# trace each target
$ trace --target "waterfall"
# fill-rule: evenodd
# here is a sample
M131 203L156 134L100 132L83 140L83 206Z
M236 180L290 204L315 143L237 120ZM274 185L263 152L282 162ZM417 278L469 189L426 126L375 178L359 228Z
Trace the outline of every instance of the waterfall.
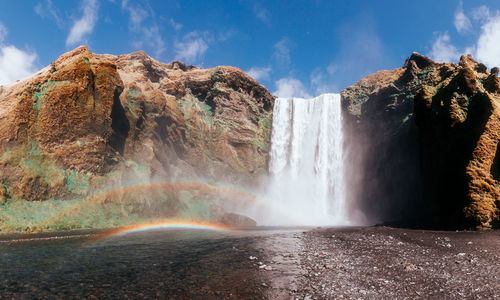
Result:
M267 198L274 208L272 213L263 214L262 223L266 225L344 225L348 224L344 178L343 137L340 94L325 94L312 99L292 98L277 98L274 105L269 169L271 176Z

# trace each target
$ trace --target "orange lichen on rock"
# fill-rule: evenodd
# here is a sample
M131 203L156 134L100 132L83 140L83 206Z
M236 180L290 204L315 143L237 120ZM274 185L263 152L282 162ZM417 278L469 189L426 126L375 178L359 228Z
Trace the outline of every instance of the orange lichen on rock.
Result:
M63 188L69 184L65 176L71 173L102 175L105 170L105 160L115 154L108 144L108 140L113 133L111 126L111 110L114 99L122 88L122 83L114 64L110 61L96 57L85 47L80 47L63 55L48 67L32 77L4 89L0 96L0 104L8 109L0 111L0 136L2 152L1 162L4 166L0 175L0 181L12 187L13 195L17 198L28 200L42 200L72 194Z
M83 46L63 55L49 66L31 77L0 88L0 202L5 203L9 198L33 201L52 199L61 200L84 197L94 190L128 183L132 181L154 179L199 178L237 183L250 183L257 180L256 174L265 173L267 166L273 98L268 90L236 67L218 67L208 70L176 62L165 64L156 61L141 51L119 56L94 54Z
M367 174L361 181L367 193L362 195L375 203L386 201L390 209L400 208L403 201L410 211L417 205L435 222L456 228L456 226L486 228L498 225L500 218L500 187L498 166L500 160L498 146L500 139L500 82L498 78L498 68L493 68L489 73L485 65L477 62L470 56L462 56L459 64L435 62L415 52L406 62L403 69L375 73L342 92L349 127L354 128L351 139L357 139L371 152L360 155L362 173Z
M500 221L500 179L496 170L497 166L494 164L500 159L498 149L500 142L500 89L487 94L491 107L491 114L487 120L482 133L472 153L472 157L467 166L466 171L468 182L468 195L470 202L464 209L466 217L472 219L474 223L483 228L489 228Z

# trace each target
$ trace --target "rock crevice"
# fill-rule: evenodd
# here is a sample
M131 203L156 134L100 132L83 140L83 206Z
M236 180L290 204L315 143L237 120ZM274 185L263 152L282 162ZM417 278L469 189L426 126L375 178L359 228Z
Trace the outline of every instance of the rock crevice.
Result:
M210 69L203 69L176 61L168 64L158 62L141 51L119 56L94 54L83 46L61 56L48 67L26 80L1 88L0 101L0 202L21 201L68 200L93 196L97 191L144 182L173 181L181 180L219 182L250 186L257 183L259 176L266 173L270 138L273 97L268 90L237 68L221 66ZM196 199L204 197L200 191L175 191L136 197L134 205L121 202L120 214L127 215L135 212L139 206L147 211L160 206L173 209L167 215L175 215L177 210L204 212L206 218L220 213L219 208ZM113 201L107 196L100 200L104 204ZM119 193L110 193L119 198L127 195Z
M369 76L342 92L343 102L351 135L348 145L358 144L368 151L356 154L354 171L364 174L355 184L364 188L357 194L358 199L367 199L365 206L385 206L389 211L372 210L384 220L414 218L417 210L425 221L440 226L489 228L498 222L499 215L500 183L491 170L496 170L496 155L500 132L499 116L500 92L496 67L489 73L485 65L477 62L469 55L461 57L459 64L435 62L414 52L402 68L391 71L382 71Z

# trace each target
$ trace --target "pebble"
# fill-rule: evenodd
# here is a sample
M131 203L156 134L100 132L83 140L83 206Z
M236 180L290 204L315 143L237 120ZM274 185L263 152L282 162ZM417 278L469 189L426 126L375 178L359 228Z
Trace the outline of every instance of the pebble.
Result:
M250 255L249 260L256 260L257 258L258 257L251 256Z

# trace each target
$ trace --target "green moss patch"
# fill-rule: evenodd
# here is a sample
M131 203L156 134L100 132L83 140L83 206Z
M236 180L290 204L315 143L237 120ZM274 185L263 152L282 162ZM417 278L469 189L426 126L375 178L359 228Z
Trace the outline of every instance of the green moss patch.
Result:
M72 200L57 200L35 201L13 200L0 204L0 233L22 233L79 229L92 229L121 227L144 222L170 218L180 218L188 220L202 220L213 221L218 210L219 199L212 193L204 193L202 189L196 188L164 188L164 187L149 189L147 184L121 188L105 190L84 198L76 198Z
M65 84L70 84L70 82L66 80L64 81L48 81L44 83L37 88L37 92L33 94L34 106L36 110L36 111L40 111L46 93L57 86Z
M134 117L134 118L138 118L137 109L137 98L139 97L140 93L140 91L131 89L131 90L128 91L127 103L127 107L130 112Z
M137 215L129 214L125 216L122 212L122 207L118 204L114 203L108 204L101 204L97 201L85 200L80 200L65 201L59 200L35 201L26 201L22 200L12 201L5 205L0 205L0 232L5 233L37 232L48 231L93 228L110 228L124 226L142 221Z

